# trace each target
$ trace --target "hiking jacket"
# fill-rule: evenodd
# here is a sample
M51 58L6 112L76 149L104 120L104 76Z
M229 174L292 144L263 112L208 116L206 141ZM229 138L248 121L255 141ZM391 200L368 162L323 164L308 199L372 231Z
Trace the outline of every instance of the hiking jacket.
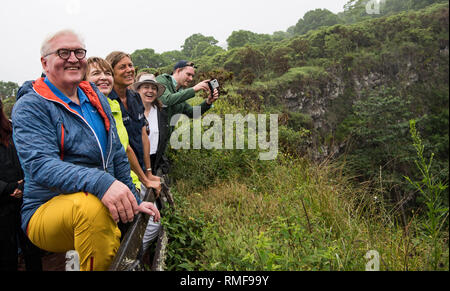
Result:
M142 169L145 173L147 169L145 165L144 158L144 153L142 135L142 128L147 126L147 121L144 115L145 109L139 94L132 90L126 89L127 100L127 104L128 110L127 110L117 94L114 89L113 89L109 95L108 98L115 100L119 103L121 110L123 123L128 133L129 143L135 154Z
M163 94L159 99L167 108L168 120L169 125L173 116L177 114L182 114L186 115L190 118L193 118L193 107L186 102L188 100L195 97L195 92L193 88L181 89L177 90L174 85L172 80L172 76L167 74L163 74L156 77L157 82L162 84L167 88ZM200 105L201 109L201 114L203 114L212 107L209 105L205 101ZM173 130L173 126L171 129Z
M21 200L10 196L14 191L15 189L19 188L18 181L23 180L24 177L19 160L17 156L16 150L11 137L11 139L7 148L0 142L0 218L8 215L14 212L18 212L21 204Z
M115 180L119 180L130 188L139 205L141 201L130 177L130 166L124 148L120 142L113 116L106 97L100 93L94 84L86 82L80 83L79 88L84 92L103 119L107 133L107 152L103 154L100 143L94 131L84 118L54 94L41 78L33 82L26 82L19 90L16 103L13 109L12 115L14 140L25 177L25 183L22 210L22 227L25 232L30 218L39 207L54 197L63 194L86 192L95 195L100 200Z

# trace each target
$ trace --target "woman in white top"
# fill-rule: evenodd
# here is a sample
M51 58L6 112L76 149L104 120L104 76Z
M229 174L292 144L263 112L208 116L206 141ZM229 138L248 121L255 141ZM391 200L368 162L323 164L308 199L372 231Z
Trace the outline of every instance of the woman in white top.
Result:
M157 83L155 75L144 72L139 74L136 79L138 81L133 85L135 90L140 94L145 109L144 114L148 122L150 131L149 135L150 147L150 154L152 169L155 175L158 168L158 165L166 149L166 140L165 135L167 124L168 124L166 115L163 112L163 106L161 102L158 98L163 94L166 89L164 85Z
M160 167L162 158L166 149L169 129L168 124L167 115L163 109L163 105L158 99L164 92L166 88L164 85L157 83L154 75L147 73L139 73L136 79L138 81L133 85L133 89L139 93L145 108L144 114L147 119L149 125L150 157L153 175L156 175L159 167ZM150 218L143 238L143 250L145 252L150 244L158 235L160 227L160 223L156 223ZM141 195L145 195L146 188L142 186ZM160 208L157 202L156 207ZM165 174L165 171L161 171Z

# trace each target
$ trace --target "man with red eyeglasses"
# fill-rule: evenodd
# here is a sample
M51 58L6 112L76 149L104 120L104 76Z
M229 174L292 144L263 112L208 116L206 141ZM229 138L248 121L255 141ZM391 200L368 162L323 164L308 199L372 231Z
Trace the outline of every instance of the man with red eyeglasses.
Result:
M22 220L22 227L32 242L42 249L52 252L66 252L73 249L79 253L81 270L107 270L119 247L121 234L116 223L120 221L125 223L133 221L135 215L141 212L148 214L157 221L161 218L158 210L150 203L141 201L130 176L130 168L126 154L120 142L107 99L94 85L83 81L87 68L86 51L84 43L77 34L69 30L64 30L53 35L44 41L41 50L41 63L46 77L32 82L26 82L19 91L12 115L14 139L25 176L25 185L23 193Z

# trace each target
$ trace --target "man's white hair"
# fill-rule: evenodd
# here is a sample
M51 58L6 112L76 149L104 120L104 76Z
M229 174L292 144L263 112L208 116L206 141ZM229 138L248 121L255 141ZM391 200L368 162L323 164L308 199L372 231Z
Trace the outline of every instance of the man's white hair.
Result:
M83 48L85 48L85 45L83 37L82 37L77 33L70 29L64 29L48 36L43 42L41 48L41 57L43 57L47 54L50 53L51 45L52 41L58 37L65 35L72 35L77 37L78 39L82 44Z

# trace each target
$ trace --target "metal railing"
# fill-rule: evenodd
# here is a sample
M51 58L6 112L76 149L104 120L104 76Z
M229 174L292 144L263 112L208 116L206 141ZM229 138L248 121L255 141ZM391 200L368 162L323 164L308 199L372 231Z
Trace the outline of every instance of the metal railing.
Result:
M144 252L142 243L144 234L149 220L149 216L145 214L139 213L125 234L117 253L109 269L111 271L146 271L143 261ZM163 271L168 241L167 233L162 226L158 235L153 262L151 266L151 271ZM173 197L167 184L168 179L167 176L161 179L161 184L162 188L160 194L159 201L161 205L161 210L167 207L174 207ZM156 200L155 191L152 189L148 189L144 198L144 201L154 202Z

